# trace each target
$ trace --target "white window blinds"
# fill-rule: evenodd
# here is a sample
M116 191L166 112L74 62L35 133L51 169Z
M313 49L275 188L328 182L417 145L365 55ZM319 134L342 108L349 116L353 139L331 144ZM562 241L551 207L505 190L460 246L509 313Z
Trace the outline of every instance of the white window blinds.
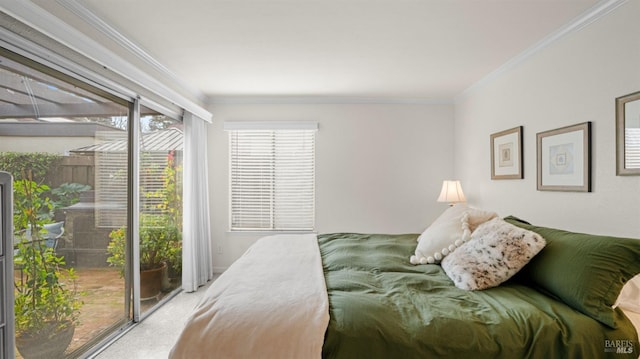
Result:
M227 122L224 127L229 131L230 147L230 221L232 230L313 230L315 214L315 135L317 123L301 123Z
M625 128L625 168L640 168L640 128Z

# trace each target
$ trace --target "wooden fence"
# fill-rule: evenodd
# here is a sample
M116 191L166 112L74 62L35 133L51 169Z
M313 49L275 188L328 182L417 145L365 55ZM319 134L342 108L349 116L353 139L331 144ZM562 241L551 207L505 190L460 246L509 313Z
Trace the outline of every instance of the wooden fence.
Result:
M56 174L52 176L50 186L53 188L57 187L64 183L77 183L89 185L92 189L95 188L95 156L73 155L63 157L62 161L59 166L59 169Z

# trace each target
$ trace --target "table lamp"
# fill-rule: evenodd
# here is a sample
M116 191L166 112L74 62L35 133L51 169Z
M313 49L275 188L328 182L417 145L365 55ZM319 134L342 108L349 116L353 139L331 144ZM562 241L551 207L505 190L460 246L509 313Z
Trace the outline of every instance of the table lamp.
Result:
M462 190L461 186L460 181L456 180L444 180L442 187L441 192L437 200L439 202L448 202L451 207L456 203L462 202L466 202L466 199Z

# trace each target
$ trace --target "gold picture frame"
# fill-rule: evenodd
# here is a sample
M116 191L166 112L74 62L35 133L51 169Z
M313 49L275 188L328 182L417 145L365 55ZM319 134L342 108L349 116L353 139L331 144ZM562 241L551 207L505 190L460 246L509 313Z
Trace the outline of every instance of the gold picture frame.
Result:
M543 132L537 134L537 190L544 191L560 191L591 192L591 121Z
M512 179L524 179L523 164L523 152L522 148L523 136L523 126L519 126L514 128L495 133L490 135L491 161L491 180Z

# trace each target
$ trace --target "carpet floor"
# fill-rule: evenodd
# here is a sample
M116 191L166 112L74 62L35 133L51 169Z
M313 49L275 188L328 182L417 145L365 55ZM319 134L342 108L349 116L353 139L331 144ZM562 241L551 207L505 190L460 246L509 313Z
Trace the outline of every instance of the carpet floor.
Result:
M108 347L94 357L98 359L156 359L167 358L170 351L182 330L187 319L201 298L208 287L213 281L191 293L181 292Z

